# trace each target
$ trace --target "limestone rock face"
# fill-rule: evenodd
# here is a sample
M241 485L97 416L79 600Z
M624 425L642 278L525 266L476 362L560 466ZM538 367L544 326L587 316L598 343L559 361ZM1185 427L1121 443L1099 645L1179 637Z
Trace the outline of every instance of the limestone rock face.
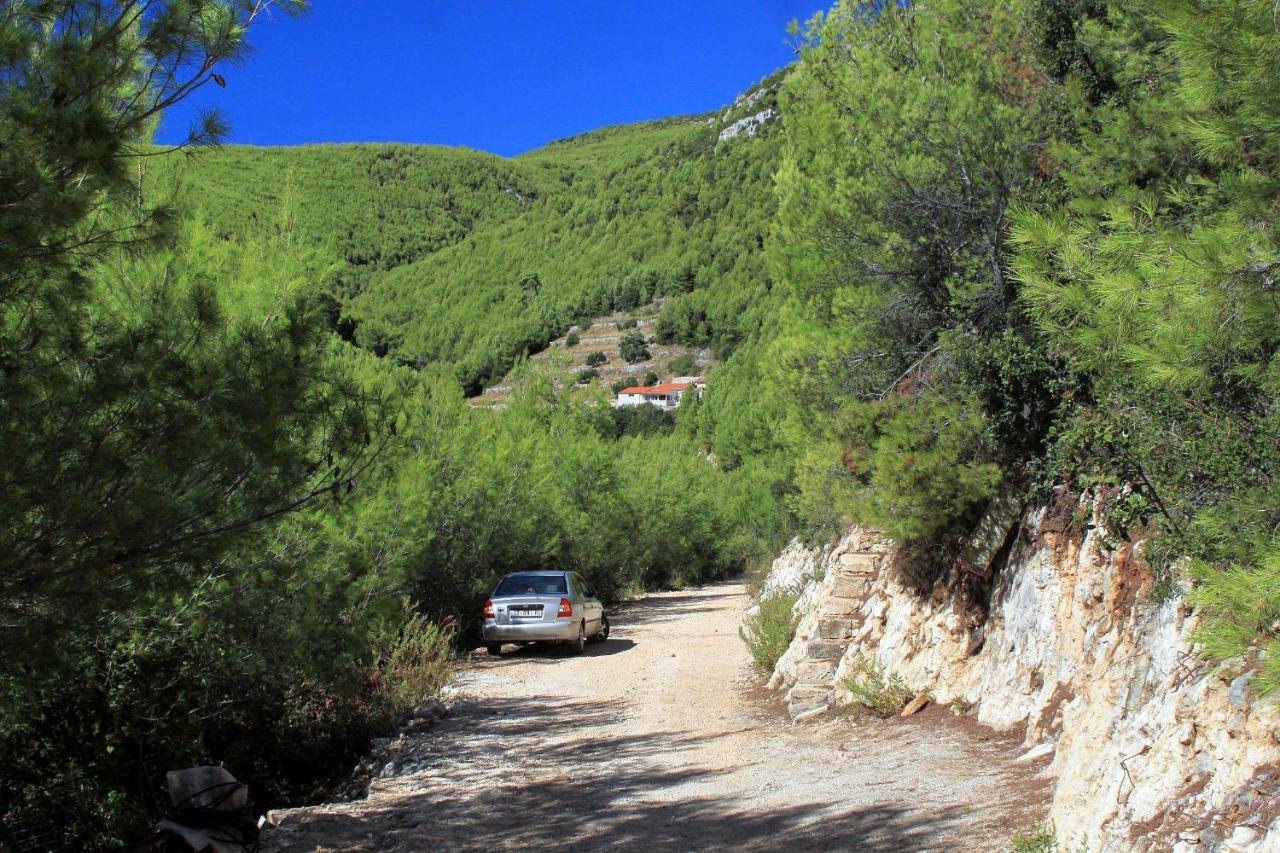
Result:
M852 528L835 544L817 550L794 543L780 556L764 587L777 583L799 592L797 635L774 671L770 686L785 692L793 719L811 719L852 698L840 684L860 654L873 657L915 691L929 691L937 701L972 708L979 721L1000 730L1024 730L1026 747L1054 755L1055 794L1050 816L1063 849L1100 851L1211 850L1260 852L1280 849L1280 718L1275 703L1256 701L1247 689L1250 673L1221 674L1198 659L1188 639L1197 619L1180 599L1153 606L1142 593L1147 580L1137 546L1110 538L1102 523L1101 500L1060 495L1056 504L1020 515L999 502L975 533L975 539L931 586L903 571L895 546L866 529ZM1093 522L1065 524L1066 517Z
M775 111L770 108L737 120L720 131L717 141L722 142L744 135L749 138L754 137L758 129L775 117Z

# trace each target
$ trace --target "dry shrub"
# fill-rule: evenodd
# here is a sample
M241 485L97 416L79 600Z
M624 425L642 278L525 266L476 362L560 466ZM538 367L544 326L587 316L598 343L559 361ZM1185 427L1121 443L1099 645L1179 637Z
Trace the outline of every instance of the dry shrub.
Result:
M414 612L406 605L406 619L398 635L387 644L377 660L372 678L375 692L387 704L394 715L399 716L412 711L425 701L438 697L445 686L450 683L457 671L457 658L454 651L456 627L451 621L437 624Z

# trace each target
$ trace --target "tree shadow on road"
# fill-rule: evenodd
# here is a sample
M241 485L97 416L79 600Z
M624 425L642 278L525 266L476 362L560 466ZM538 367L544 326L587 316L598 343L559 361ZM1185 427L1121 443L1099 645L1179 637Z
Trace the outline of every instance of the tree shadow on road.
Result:
M745 807L742 794L719 783L724 771L697 766L680 755L715 748L715 741L736 733L693 734L676 730L616 735L624 709L562 698L530 697L465 702L401 762L409 774L377 784L369 800L296 813L268 835L268 850L421 851L537 849L716 850L922 850L965 849L973 826L960 809L896 800L846 807L793 794L784 808Z

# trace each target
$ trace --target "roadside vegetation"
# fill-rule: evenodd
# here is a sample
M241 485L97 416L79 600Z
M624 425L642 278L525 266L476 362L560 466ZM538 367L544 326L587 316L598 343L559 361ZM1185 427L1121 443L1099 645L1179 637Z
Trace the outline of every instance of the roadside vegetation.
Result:
M795 633L796 623L794 615L796 595L785 592L775 592L759 599L754 606L743 618L739 633L749 650L757 672L767 677L772 672L778 661L786 651Z
M1053 826L1049 823L1040 823L1029 829L1021 830L1014 835L1012 841L1013 853L1057 853L1060 849Z
M1252 686L1264 695L1280 687L1280 637L1276 633L1280 510L1279 303L1280 253L1275 224L1280 195L1280 72L1272 2L1027 0L995 6L959 0L880 6L843 2L794 31L801 59L781 90L785 145L778 177L779 212L768 250L771 274L787 291L783 326L767 350L771 384L787 388L783 426L772 433L793 463L788 509L816 540L855 518L908 543L953 549L993 494L1013 492L1041 501L1055 482L1106 494L1111 534L1148 540L1142 552L1159 593L1187 584L1206 617L1198 636L1208 657L1259 669Z
M456 629L451 622L434 623L415 610L407 597L403 602L404 620L396 636L388 641L376 658L376 672L372 679L374 693L387 697L388 709L397 717L407 716L429 699L440 696L442 691L452 680L458 669L455 641Z
M914 695L903 679L870 656L860 655L853 663L851 670L844 680L842 685L852 694L853 702L864 707L877 716L883 718L891 717L901 712Z

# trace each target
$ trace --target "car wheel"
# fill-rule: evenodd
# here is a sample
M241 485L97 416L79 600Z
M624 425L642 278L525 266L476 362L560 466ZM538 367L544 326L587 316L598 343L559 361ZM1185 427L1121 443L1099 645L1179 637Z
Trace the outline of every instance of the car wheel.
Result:
M586 638L585 635L585 623L580 623L578 633L575 640L569 641L570 649L573 654L580 654L584 651Z
M610 624L607 615L602 615L600 628L597 634L591 639L594 641L601 642L607 640L610 634Z
M496 656L500 655L502 643L487 643L486 648L489 655Z

